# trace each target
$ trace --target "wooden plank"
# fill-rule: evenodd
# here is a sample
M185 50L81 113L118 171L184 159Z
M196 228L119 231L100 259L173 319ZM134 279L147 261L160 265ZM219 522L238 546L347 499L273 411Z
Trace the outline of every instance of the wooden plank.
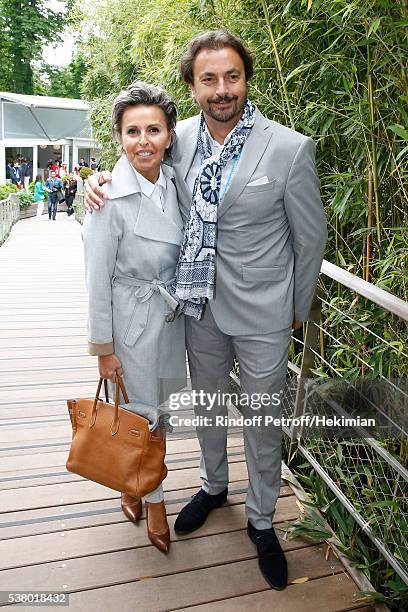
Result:
M152 546L140 547L126 550L83 557L0 571L0 590L17 590L24 584L24 590L35 590L40 584L42 590L72 591L82 589L96 588L126 581L144 580L152 577L178 573L216 565L230 564L239 561L247 561L246 569L248 573L245 586L255 583L258 588L263 588L265 583L258 569L255 548L245 531L240 531L193 538L181 541L173 541L168 555L163 560L163 554ZM305 547L302 541L303 548L288 551L286 555L290 580L305 576L313 578L342 571L342 566L338 560L325 561L324 546L318 545ZM144 601L136 598L142 609L152 610ZM289 549L297 545L292 541L282 544ZM60 554L63 550L65 539L61 537ZM221 583L220 576L224 568L218 567L218 578ZM184 577L190 591L191 582ZM175 605L185 605L183 601Z
M36 354L34 362L33 357L24 356L17 358L10 359L6 362L0 362L0 373L2 377L7 373L12 374L31 372L45 372L50 370L55 371L67 371L77 369L84 367L93 367L97 370L97 359L93 356L87 355L84 350L82 354L77 351L74 355L60 355L56 354L52 355L46 354L40 356Z
M40 364L43 359L59 359L63 360L68 357L73 358L77 357L80 358L86 357L92 360L92 357L87 354L86 343L78 342L73 345L47 346L43 347L37 345L35 348L28 346L19 346L5 350L1 346L0 351L0 366L7 367L6 361L16 362L16 367L25 362L29 363L33 361L33 357Z
M68 453L71 440L71 434L68 438L59 440L54 442L52 438L50 439L21 442L15 442L10 446L6 443L0 444L0 457L9 456L7 457L30 455L34 453L44 453L55 452L64 450ZM180 440L187 441L190 439L196 439L196 433L195 428L178 428L176 432L168 434L168 441ZM242 431L231 429L229 433L229 438L242 437Z
M49 457L45 457L41 454L38 455L37 466L33 466L33 455L29 460L25 457L25 468L18 467L17 469L8 470L4 470L2 464L0 472L0 482L4 483L1 488L5 488L8 480L14 489L13 479L21 480L21 486L28 486L23 484L25 481L29 481L32 477L35 483L38 477L46 477L49 471L65 470L65 466L67 458L67 452L62 453L54 454L60 459L52 465L45 462L50 461ZM169 469L180 469L189 466L197 465L200 459L200 451L198 449L189 453L167 452L166 457L166 462ZM245 460L244 445L227 448L228 461L236 462L238 460ZM7 457L9 466L13 464Z
M42 417L55 416L67 415L67 406L65 400L55 400L48 402L45 400L37 402L23 403L16 403L7 407L3 405L0 412L0 425L8 421L12 421L14 420L17 425L19 420L28 421L31 419L38 419ZM186 407L181 410L178 410L178 413L183 413L183 415L193 415L191 407Z
M57 336L50 336L46 337L42 335L36 339L35 344L32 338L23 336L17 337L2 338L0 344L0 357L4 357L7 358L10 349L26 348L34 351L33 346L35 346L35 351L39 348L48 348L52 349L53 347L63 349L66 347L78 346L86 350L87 337L84 333L83 335Z
M374 612L374 608L368 607L361 607L361 598L358 594L358 588L352 579L345 572L312 580L302 584L289 585L285 590L280 592L270 589L255 593L245 594L211 603L207 603L187 608L171 608L180 612L222 612L263 612L269 609L275 612L320 612L340 612L357 609L361 612ZM76 610L75 606L78 601L78 595L70 597L70 610ZM121 605L122 612L127 610L126 603L124 609ZM120 599L125 598L123 592ZM242 593L241 589L237 592Z
M21 472L31 468L40 468L66 465L67 453L64 451L45 454L39 453L35 453L18 457L3 457L0 464L0 472L3 475L10 470L15 468ZM166 457L170 458L174 455L178 457L194 455L198 456L200 450L199 443L196 437L192 439L183 441L167 440L166 447ZM243 439L228 437L227 442L227 453L241 448L243 444Z
M1 412L3 418L0 419L0 426L5 429L18 429L23 426L28 428L32 425L35 425L39 423L58 422L65 422L66 418L66 405L65 408L65 412L61 415L54 415L47 413L41 417L33 416L30 410L29 416L27 416L27 412L21 417L15 417L16 410L3 408Z
M214 605L210 603L184 608L167 607L177 601L176 595L188 605L192 601L202 602L215 597L224 591L242 593L242 577L248 566L248 562L243 562L181 574L156 578L152 581L146 578L141 582L120 584L115 586L69 594L69 612L101 612L114 612L120 607L121 612L135 612L135 610L146 610L146 612L193 611L205 612ZM286 590L279 592L270 589L266 591L269 601L262 607L255 607L258 593L238 595L232 600L234 607L226 608L226 612L230 610L261 612L268 610L279 612L338 612L357 609L361 612L375 612L374 608L361 605L354 601L355 584L342 573L333 576L319 577L304 584L289 585ZM221 599L218 610L224 612L222 602L230 603L229 599ZM237 607L244 596L246 607ZM24 612L29 612L33 608L19 607ZM346 607L337 607L344 602ZM142 604L138 601L142 596Z
M51 485L70 482L81 481L81 476L68 472L63 465L48 471L48 473L43 470L32 470L29 474L15 473L14 478L9 475L0 477L0 490L27 489L49 484ZM196 467L199 463L199 456L190 458L188 457L177 459L166 458L166 463L169 471L185 469L192 467ZM229 463L235 463L245 461L245 455L243 450L229 454Z
M117 497L110 500L106 500L87 502L79 502L58 507L29 510L8 513L0 516L0 539L7 539L77 529L94 526L121 523L127 520L120 508L119 493ZM177 514L182 508L198 490L199 486L197 482L195 486L185 489L165 492L166 507L168 515ZM247 480L229 482L228 506L245 503L247 485ZM289 487L281 486L280 498L293 496L293 492Z
M25 296L24 303L25 304L24 309L20 307L21 310L25 312L28 310L37 312L49 308L53 310L66 306L68 300L64 297L46 295L43 293L35 297L29 296ZM2 306L12 309L15 304L16 299L9 296L2 296L1 300ZM88 298L85 295L81 298L76 298L74 303L76 308L86 310L88 302Z
M101 499L110 499L117 496L117 492L92 481L81 480L77 482L69 482L60 484L39 486L29 489L10 489L2 492L1 513L34 508L43 508L51 506L60 506L81 501L91 501ZM176 470L169 473L163 484L165 490L173 490L191 487L200 484L199 467L182 470ZM231 481L247 479L246 462L231 463L229 475Z
M58 418L62 418L66 416L67 410L66 402L50 402L52 403L47 405L41 401L39 405L35 403L32 405L26 405L22 406L18 404L7 408L3 406L1 408L0 413L4 418L0 418L0 423L4 421L15 419L16 420L24 420L39 418L49 418L53 417Z
M54 400L67 400L68 398L91 397L95 395L95 381L93 378L92 381L75 383L73 382L69 385L59 385L57 384L46 389L30 387L24 388L20 388L7 391L1 390L0 397L0 405L8 405L17 403L21 403L25 401L39 401L45 398L49 401Z
M3 392L12 391L18 388L33 388L41 386L51 386L55 384L68 385L76 382L89 381L94 380L95 389L99 377L96 359L93 364L84 365L80 367L68 368L61 370L55 370L49 369L33 371L31 370L22 371L17 371L13 374L9 372L0 372L0 384Z
M54 321L45 320L41 321L22 320L6 324L0 325L0 337L18 337L22 335L27 337L26 334L30 337L40 337L44 334L46 336L54 336L59 335L66 336L69 329L69 334L82 335L86 332L86 319L81 317L79 320L65 321L63 319Z
M13 446L18 442L23 442L43 440L61 440L72 437L72 429L70 424L67 420L63 425L59 424L45 427L41 425L37 427L32 426L28 429L20 429L0 431L0 448L5 445Z
M6 340L22 338L26 339L31 338L32 342L37 339L42 341L43 339L54 338L64 339L68 337L67 334L61 333L67 330L63 326L59 327L48 327L50 326L39 329L24 328L9 330L0 330L0 337L1 341ZM69 335L72 337L86 337L85 331L83 326L68 325L70 331Z
M132 548L149 546L150 542L147 535L146 522L144 518L135 525L127 520L100 526L85 527L80 529L57 531L53 533L23 537L0 541L0 570L49 562L128 549ZM244 503L245 494L241 494L239 498L242 503L223 507L213 511L203 527L188 536L188 539L210 535L247 529L247 521ZM294 500L294 496L278 498L274 519L274 523L292 520L298 517L299 510ZM168 519L173 541L183 540L187 537L178 536L174 532L173 526L178 512L184 504L180 503L168 508ZM284 547L291 548L293 543L281 542ZM304 541L304 545L309 546L311 542Z
M22 442L15 442L11 447L5 444L0 447L0 458L5 457L29 455L35 452L47 453L60 451L64 450L68 453L70 447L71 437L53 442L50 438L43 440L38 440ZM185 427L180 427L175 432L168 434L168 440L187 440L196 438L196 432L195 428ZM230 431L230 437L240 437L243 431L237 428Z
M99 378L98 370L96 364L81 367L80 368L70 369L63 371L54 371L50 370L38 373L34 372L21 372L12 378L9 372L0 377L4 379L1 383L2 392L5 394L9 392L10 394L19 389L28 390L43 389L43 398L47 397L47 387L62 386L70 387L71 385L76 383L80 384L94 382L95 392Z
M49 328L56 329L65 329L77 328L86 329L86 320L87 322L86 312L67 315L60 315L53 309L53 316L50 312L44 312L34 315L27 311L24 315L22 314L17 317L10 317L0 316L0 332L11 332L15 330L30 328L31 329L45 329Z

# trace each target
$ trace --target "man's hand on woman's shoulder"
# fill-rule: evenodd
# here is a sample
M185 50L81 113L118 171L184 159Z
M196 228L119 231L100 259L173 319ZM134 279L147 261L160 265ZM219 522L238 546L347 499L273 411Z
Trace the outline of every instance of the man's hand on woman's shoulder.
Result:
M85 205L87 212L91 213L95 210L99 210L99 208L103 207L108 196L101 188L102 184L112 181L112 174L108 171L102 171L104 172L92 174L84 183L85 197Z

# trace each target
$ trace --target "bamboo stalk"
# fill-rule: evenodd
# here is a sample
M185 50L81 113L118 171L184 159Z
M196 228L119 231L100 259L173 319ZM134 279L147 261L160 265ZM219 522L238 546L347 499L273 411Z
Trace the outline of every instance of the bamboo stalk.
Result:
M373 188L372 174L370 169L368 170L367 193L367 201L368 211L367 228L366 251L365 273L364 277L367 282L370 282L371 275L371 271L370 267L371 263L372 243L372 237L371 233L372 223L372 210Z
M373 183L376 214L377 242L378 240L379 258L381 251L381 239L380 216L380 205L378 185L377 149L374 131L375 129L375 103L373 93L371 62L371 56L370 45L367 43L367 70L368 92L368 97L370 109L371 145L371 154L372 158L371 162L372 166Z
M283 91L289 117L292 129L296 129L293 115L290 103L287 89L285 79L283 73L279 55L275 39L270 22L268 9L265 0L262 0L262 5L265 17L265 20L268 31L269 36L272 46L275 58L276 65L279 77Z

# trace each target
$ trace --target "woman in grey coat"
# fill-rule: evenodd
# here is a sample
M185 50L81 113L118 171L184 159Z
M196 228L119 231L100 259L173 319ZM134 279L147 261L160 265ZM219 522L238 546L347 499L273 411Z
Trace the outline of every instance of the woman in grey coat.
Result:
M89 353L98 356L99 375L114 381L116 374L123 375L130 401L138 408L156 408L172 394L185 386L186 375L185 356L184 316L174 316L177 303L170 293L170 287L174 278L182 236L182 222L171 168L161 162L170 150L176 122L176 107L164 90L136 81L127 89L121 92L113 104L112 119L112 132L122 145L122 153L112 172L112 183L105 186L111 203L96 215L86 214L83 230L87 286L89 298L88 319ZM157 489L145 497L148 535L153 544L164 552L168 552L170 539L162 488L161 484ZM126 516L134 522L141 518L142 500L122 493L121 505Z

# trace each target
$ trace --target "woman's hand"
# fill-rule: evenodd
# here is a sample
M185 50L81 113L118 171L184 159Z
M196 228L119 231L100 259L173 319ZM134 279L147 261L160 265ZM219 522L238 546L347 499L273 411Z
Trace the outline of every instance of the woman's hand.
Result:
M121 365L121 363L114 352L113 354L102 356L98 356L98 362L99 374L101 378L108 379L115 383L116 374L123 376L123 371Z

